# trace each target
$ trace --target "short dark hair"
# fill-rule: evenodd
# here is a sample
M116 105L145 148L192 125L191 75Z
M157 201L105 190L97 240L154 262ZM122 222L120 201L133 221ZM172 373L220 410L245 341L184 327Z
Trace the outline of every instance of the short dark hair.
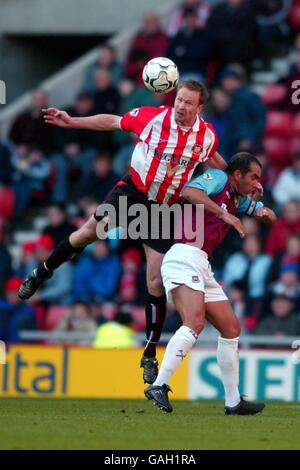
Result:
M65 204L61 202L56 202L58 203L53 203L48 206L48 209L53 209L51 208L57 209L62 212L65 213L66 211L66 206Z
M257 158L251 154L246 152L240 152L231 157L231 158L228 163L228 165L226 171L229 174L233 174L235 170L240 170L243 175L244 175L250 171L250 167L251 163L255 163L256 164L261 168L263 167Z
M191 91L195 91L199 92L200 96L199 100L200 104L204 104L208 101L209 95L208 91L205 85L195 80L186 80L179 83L177 90L177 93L180 89L185 88Z

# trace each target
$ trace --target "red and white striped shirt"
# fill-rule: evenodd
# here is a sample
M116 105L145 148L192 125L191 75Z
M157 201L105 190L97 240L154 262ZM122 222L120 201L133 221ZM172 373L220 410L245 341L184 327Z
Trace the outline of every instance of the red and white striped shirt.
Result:
M177 125L174 115L174 108L164 106L159 108L151 107L143 107L134 109L123 116L120 121L120 128L125 131L132 132L139 137L132 155L131 168L132 181L140 191L147 195L148 199L163 203L171 204L177 200L185 183L190 180L197 165L214 155L219 143L212 125L206 123L198 115L194 125L185 132Z

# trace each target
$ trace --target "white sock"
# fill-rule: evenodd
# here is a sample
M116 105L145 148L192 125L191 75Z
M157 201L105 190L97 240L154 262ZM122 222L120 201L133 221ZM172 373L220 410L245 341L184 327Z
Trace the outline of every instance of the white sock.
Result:
M194 331L190 328L186 326L181 326L176 332L170 340L166 348L163 360L161 364L157 378L153 385L161 386L168 383L170 379L173 374L177 369L183 360L192 348L198 336Z
M238 387L239 379L239 366L238 343L239 338L227 339L220 337L218 338L217 359L220 369L223 383L225 391L225 406L233 407L237 405L240 401L240 396Z

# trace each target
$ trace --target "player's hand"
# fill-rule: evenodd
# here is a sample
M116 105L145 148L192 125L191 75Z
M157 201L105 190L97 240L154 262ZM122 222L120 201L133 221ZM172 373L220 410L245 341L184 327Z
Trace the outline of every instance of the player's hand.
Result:
M225 211L224 211L222 215L220 217L224 222L234 227L237 231L242 239L243 237L244 239L245 233L246 233L242 223L241 223L240 219Z
M271 224L275 222L277 218L275 212L270 209L266 207L257 208L254 214L255 218L262 222L269 224Z
M72 119L66 111L62 111L56 108L49 108L45 109L41 109L44 115L44 119L47 124L50 124L65 128L69 128L72 127Z

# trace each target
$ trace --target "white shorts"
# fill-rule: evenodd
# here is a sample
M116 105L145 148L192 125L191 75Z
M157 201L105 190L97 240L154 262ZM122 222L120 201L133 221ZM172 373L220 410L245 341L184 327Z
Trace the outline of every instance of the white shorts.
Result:
M190 245L179 243L175 243L166 254L163 259L161 271L163 282L166 292L168 302L173 301L172 290L183 284L194 290L204 292L205 296L205 302L212 302L228 300L222 288L215 279L206 253L198 248Z

